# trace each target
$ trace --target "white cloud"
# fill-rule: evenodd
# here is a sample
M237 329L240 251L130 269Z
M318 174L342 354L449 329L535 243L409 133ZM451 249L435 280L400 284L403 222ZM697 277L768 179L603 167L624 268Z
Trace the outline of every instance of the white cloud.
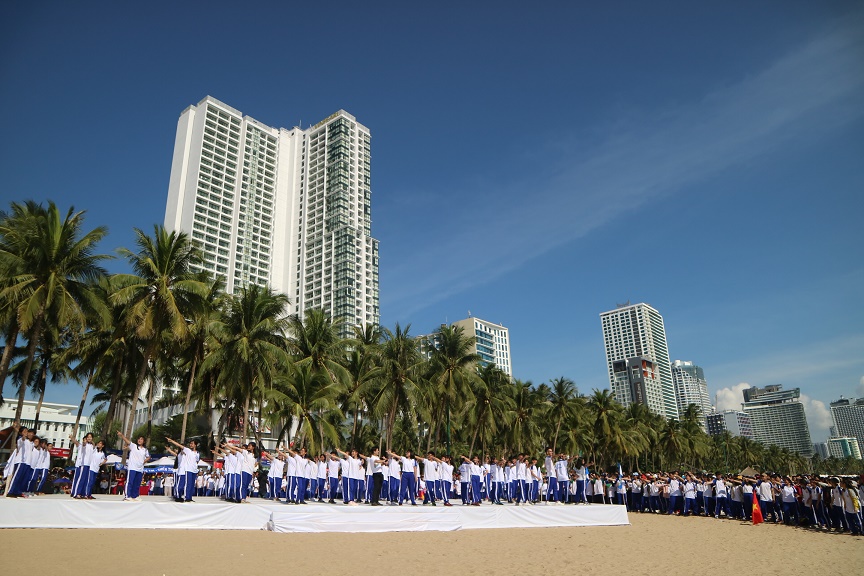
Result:
M740 410L743 402L743 391L751 387L750 384L742 382L734 386L720 389L716 392L715 399L715 406L717 411L730 410Z
M571 150L591 150L586 154L575 154L555 164L531 168L551 175L544 181L536 174L521 174L505 171L508 180L483 182L479 190L464 191L474 203L485 205L483 220L502 233L488 244L489 226L465 225L435 242L424 243L403 260L391 264L387 306L400 318L480 283L485 283L560 245L571 242L657 198L672 194L721 170L756 159L791 141L800 142L842 127L864 114L860 101L864 80L857 55L864 51L864 35L857 30L831 30L758 72L705 94L704 98L665 110L638 110L619 125L580 133L604 133L604 140L558 142L556 148ZM467 208L446 218L465 218L472 214ZM490 246L481 256L466 246Z
M830 412L825 403L821 401L813 399L805 394L800 394L800 400L804 406L811 436L814 441L821 441L829 436L829 429L832 425L832 420Z

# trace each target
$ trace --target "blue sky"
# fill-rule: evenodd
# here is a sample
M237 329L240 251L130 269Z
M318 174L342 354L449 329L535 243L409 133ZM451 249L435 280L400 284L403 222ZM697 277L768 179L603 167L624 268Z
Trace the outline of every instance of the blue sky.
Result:
M855 2L726 2L707 7L693 2L526 3L329 3L326 9L275 2L194 4L23 2L0 6L0 202L45 198L88 210L89 222L111 227L104 251L131 244L133 226L148 229L163 218L176 124L180 111L209 94L271 126L306 126L344 107L372 130L373 235L381 241L381 312L384 326L411 322L413 334L472 314L510 327L515 377L539 383L564 374L584 391L607 386L599 314L624 301L649 302L664 315L671 357L701 364L722 408L738 405L742 383L802 388L814 441L827 438L828 401L864 393L864 312L859 304L864 283L864 226L864 11ZM48 400L77 402L81 390L75 384L53 387Z

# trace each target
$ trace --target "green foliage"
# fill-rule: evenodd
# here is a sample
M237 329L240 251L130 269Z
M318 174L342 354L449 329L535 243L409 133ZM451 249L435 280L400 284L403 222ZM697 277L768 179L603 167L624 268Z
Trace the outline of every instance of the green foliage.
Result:
M202 252L192 238L156 225L151 236L136 229L135 251L120 249L133 273L106 275L95 247L107 232L102 226L85 233L82 212L61 213L56 206L25 201L0 214L0 335L7 342L22 341L23 347L5 347L0 362L0 394L8 374L20 385L19 410L27 386L40 390L47 378L76 380L95 389L94 435L115 439L125 407L128 431L140 400L146 400L148 409L176 405L179 413L160 426L143 425L132 436L151 436L150 445L162 452L166 438L200 437L206 445L229 434L264 438L264 428L281 443L307 446L312 452L355 446L365 453L378 445L386 450L505 456L522 452L539 457L549 446L557 452L584 456L594 469L658 470L685 469L736 472L748 466L785 473L860 473L860 460L806 459L782 449L727 435L710 437L702 430L702 416L694 404L685 409L678 420L666 420L637 404L624 409L607 389L580 394L575 383L562 375L540 385L513 380L493 365L484 365L460 327L440 326L430 338L419 340L410 334L410 325L353 327L353 337L340 320L319 309L306 309L302 315L286 316L288 297L252 284L229 296L220 281L201 273ZM147 389L166 386L160 400Z

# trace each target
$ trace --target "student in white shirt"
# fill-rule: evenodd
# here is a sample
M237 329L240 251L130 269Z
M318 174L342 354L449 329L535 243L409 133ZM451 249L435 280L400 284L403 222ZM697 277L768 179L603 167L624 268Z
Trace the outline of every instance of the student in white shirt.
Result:
M93 499L92 492L97 480L101 467L106 462L106 456L104 452L104 444L101 440L94 445L94 449L90 456L89 468L90 472L88 483L86 490L86 499Z
M317 469L317 475L316 491L313 497L315 497L319 503L323 501L328 484L328 463L329 459L326 454L323 453L319 455L316 463Z
M423 501L423 505L430 503L436 507L436 497L439 487L435 485L439 482L438 473L438 462L433 451L429 451L426 458L418 457L417 460L423 463L423 478L425 482L426 489L424 493Z
M30 490L33 493L38 494L42 494L50 466L50 462L51 456L50 451L53 447L53 444L49 443L41 446L40 458L34 471L34 480Z
M480 461L478 456L474 456L473 460L462 454L462 459L468 464L470 476L471 498L471 505L476 506L480 506L481 496L481 485L483 469L480 465Z
M399 506L407 499L411 499L411 506L416 506L416 495L417 479L419 476L419 467L414 457L413 451L408 450L403 457L391 451L387 452L392 456L399 458L402 468L402 475L400 483L401 487L399 499Z
M365 474L362 465L362 460L358 457L358 453L355 449L348 453L336 448L337 452L345 456L342 473L344 479L346 475L346 468L348 473L348 494L346 503L350 505L356 505L358 500L363 497L359 492L361 479L365 478ZM344 480L343 481L343 493L345 489ZM344 493L343 499L347 498Z
M177 497L175 501L180 502L192 502L200 457L197 448L197 440L189 440L187 448L170 438L166 437L166 441L178 447L178 451L182 452L183 456L180 468L177 475L181 478L182 488L178 489ZM237 449L229 445L231 449L235 450Z
M127 444L128 454L126 463L127 471L124 500L137 500L140 494L139 489L143 475L145 463L150 460L150 456L149 452L144 445L145 441L144 437L138 437L134 443L118 430L117 435Z
M16 428L18 435L16 439L15 457L15 462L13 470L7 480L6 489L6 497L19 497L23 496L28 487L32 472L29 464L33 443L34 432L24 427ZM73 482L73 497L75 497L75 488L80 484L77 469L76 476ZM89 439L92 443L92 434Z
M270 463L270 468L268 474L268 498L272 500L277 500L279 492L281 491L282 478L285 464L284 457L279 454L275 455L262 451L261 457Z
M375 447L370 456L365 456L360 453L360 457L365 459L367 468L366 471L366 477L371 478L372 488L370 504L373 506L380 506L380 497L383 484L383 475L379 448Z
M399 503L401 480L401 471L400 460L394 454L389 457L388 473L389 475L389 496L390 504L394 505Z
M555 496L555 501L562 504L567 502L569 491L569 484L568 463L569 463L564 454L560 454L554 465L554 470L557 490Z
M546 500L547 504L551 502L557 501L557 475L554 467L556 459L555 460L553 450L551 447L547 447L543 466L547 479L547 483Z
M70 435L71 442L78 447L78 452L76 460L76 469L72 487L72 497L76 499L82 499L86 497L86 486L89 479L89 462L90 456L93 450L93 445L92 441L93 437L91 433L87 433L79 443Z
M339 477L340 459L335 451L331 451L327 458L328 502L335 505L335 500L339 487Z

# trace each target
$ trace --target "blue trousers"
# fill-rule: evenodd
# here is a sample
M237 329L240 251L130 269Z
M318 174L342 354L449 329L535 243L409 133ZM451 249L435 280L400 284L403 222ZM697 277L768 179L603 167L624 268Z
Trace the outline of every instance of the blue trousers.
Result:
M71 494L75 497L84 495L84 489L86 485L85 478L89 478L89 466L78 466L75 471L71 489ZM9 493L12 494L14 489L14 476L12 481L10 483L10 488ZM18 471L17 468L14 474L17 476Z
M470 482L466 481L460 481L461 494L461 498L463 505L468 503L469 499L469 488Z
M674 513L678 506L679 501L681 497L677 496L670 495L669 501L669 505L668 514L674 514Z
M19 463L13 473L12 478L7 489L7 493L11 495L21 495L28 489L32 473L32 468L27 464ZM89 479L89 472L83 475L82 482L86 491L86 484ZM90 469L87 467L82 467L85 471Z
M403 472L401 480L401 488L399 500L400 504L407 499L411 500L412 505L416 504L415 500L416 494L416 480L413 472Z
M445 503L449 503L452 486L452 481L441 480L442 488L442 496Z
M853 512L845 512L845 518L847 526L851 532L852 535L860 535L862 530L860 518L858 514Z
M576 480L576 485L575 502L577 503L586 502L585 491L586 480Z
M726 496L721 496L716 498L715 513L715 517L719 517L721 510L725 513L728 519L731 515L729 505L729 500Z
M399 478L391 476L389 480L389 500L392 502L400 502L400 485L401 483Z
M428 503L430 502L434 504L436 500L435 480L426 480L426 490L424 494L423 503Z
M32 474L30 483L29 488L29 492L34 493L41 493L47 477L48 469L34 469Z
M339 481L338 477L329 477L329 493L328 495L330 500L335 500L338 491Z
M481 477L472 475L471 480L472 503L479 503L481 500L480 486L481 484Z
M547 489L546 498L547 502L552 501L557 501L557 477L549 477L547 481Z
M796 525L800 524L800 520L798 516L797 502L783 502L782 506L783 506L784 523L788 525L792 524L794 518L794 524Z

